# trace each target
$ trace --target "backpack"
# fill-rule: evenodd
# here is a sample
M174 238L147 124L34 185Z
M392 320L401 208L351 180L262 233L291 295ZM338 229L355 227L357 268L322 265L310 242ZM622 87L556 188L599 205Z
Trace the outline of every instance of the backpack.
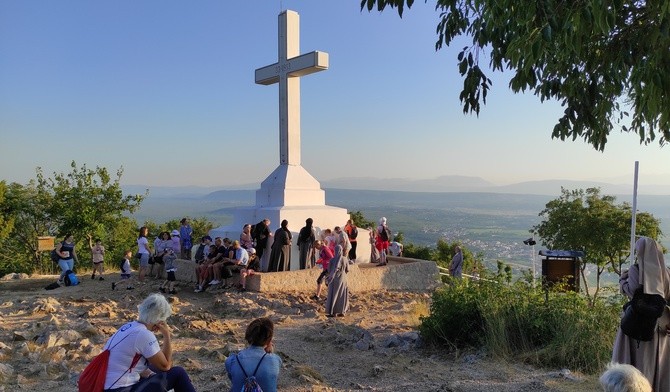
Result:
M78 383L78 392L103 392L107 373L108 364L109 362L110 350L114 348L131 334L128 334L115 345L108 349L106 349L95 357L86 367L79 376ZM141 355L136 354L128 370L117 379L110 387L110 389L129 371L133 369L141 357ZM112 339L116 336L114 335Z
M356 239L358 234L358 231L356 227L352 227L351 232L350 230L349 238L352 239Z
M255 375L259 368L261 363L267 354L266 352L261 358L252 375L249 377L241 364L237 355L235 357L245 377L244 383L240 392L263 392L255 377Z
M661 295L655 294L645 294L640 286L634 293L633 297L629 302L624 305L624 315L621 320L621 329L623 333L633 339L640 341L651 341L656 331L657 319L661 316L666 305L666 301Z
M50 253L50 257L53 263L58 263L60 259L60 256L57 251L57 248L54 248ZM61 241L61 245L63 244Z
M382 230L380 234L381 239L384 241L389 241L392 236L391 233L390 228L389 230L387 226L382 226Z
M74 286L79 284L79 281L76 275L73 271L69 270L66 270L64 278L64 282L66 286Z
M58 263L60 259L60 255L57 252L55 247L50 253L50 257L53 263Z

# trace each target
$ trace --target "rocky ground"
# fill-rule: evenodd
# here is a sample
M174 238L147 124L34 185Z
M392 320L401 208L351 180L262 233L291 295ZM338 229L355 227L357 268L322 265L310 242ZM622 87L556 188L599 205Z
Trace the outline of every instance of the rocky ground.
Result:
M323 304L310 299L311 293L240 293L230 290L195 294L191 287L181 286L177 294L168 296L174 311L168 322L172 326L175 363L187 369L198 391L226 391L231 387L223 365L228 354L244 347L244 329L253 318L264 316L275 321L275 347L284 364L279 380L280 391L399 391L404 389L434 391L472 392L477 391L515 392L520 391L600 391L596 377L573 373L566 369L539 369L523 364L491 359L481 352L459 352L425 346L416 332L420 316L428 313L430 294L389 291L352 294L352 310L343 318L326 318L323 312ZM121 324L136 317L136 308L143 298L157 290L158 282L151 281L132 290L111 290L111 281L117 277L110 274L105 281L82 279L80 286L43 290L55 277L7 275L0 283L0 391L26 390L60 392L76 390L76 379L90 359L99 353L104 342Z

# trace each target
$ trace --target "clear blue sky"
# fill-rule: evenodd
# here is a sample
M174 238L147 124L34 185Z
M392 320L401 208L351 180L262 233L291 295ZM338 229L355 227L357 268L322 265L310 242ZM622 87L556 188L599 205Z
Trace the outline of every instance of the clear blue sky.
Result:
M359 11L359 0L245 1L105 1L75 0L39 2L20 0L0 1L0 179L24 183L34 177L38 165L47 173L68 171L71 160L91 167L124 168L123 184L213 186L261 182L278 164L278 87L254 84L254 70L277 60L277 16L281 9L295 9L301 16L301 52L320 50L330 54L330 69L302 79L302 165L320 181L342 177L429 178L445 175L478 176L497 184L546 179L631 181L635 159L640 161L640 184L670 184L670 149L654 144L640 147L636 135L614 132L602 154L580 140L563 142L549 137L562 108L556 103L541 104L533 95L513 95L507 88L509 75L491 73L494 88L480 116L463 115L458 97L462 84L454 58L466 41L435 53L435 27L439 16L432 5L417 1L401 20L393 9L380 14Z

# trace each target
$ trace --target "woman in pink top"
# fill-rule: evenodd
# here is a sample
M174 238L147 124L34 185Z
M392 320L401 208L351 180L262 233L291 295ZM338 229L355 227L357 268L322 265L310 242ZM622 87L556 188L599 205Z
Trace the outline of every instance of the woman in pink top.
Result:
M316 300L320 300L320 294L322 287L323 279L328 276L329 261L333 258L333 253L329 247L324 245L324 243L320 240L314 241L314 246L319 252L319 258L316 262L316 264L321 265L323 269L317 280L317 287L316 292L312 299Z

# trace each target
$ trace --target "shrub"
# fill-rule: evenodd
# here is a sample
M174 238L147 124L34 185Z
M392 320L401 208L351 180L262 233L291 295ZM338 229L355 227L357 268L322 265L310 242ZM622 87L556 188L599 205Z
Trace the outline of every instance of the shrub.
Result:
M612 345L619 320L621 304L618 300L600 300L591 306L585 297L576 293L552 291L547 292L523 282L507 285L489 281L468 282L464 280L453 282L435 292L429 316L422 319L420 330L423 337L429 342L458 348L483 347L494 357L509 358L513 357L538 366L563 367L591 373L600 371L611 356Z

